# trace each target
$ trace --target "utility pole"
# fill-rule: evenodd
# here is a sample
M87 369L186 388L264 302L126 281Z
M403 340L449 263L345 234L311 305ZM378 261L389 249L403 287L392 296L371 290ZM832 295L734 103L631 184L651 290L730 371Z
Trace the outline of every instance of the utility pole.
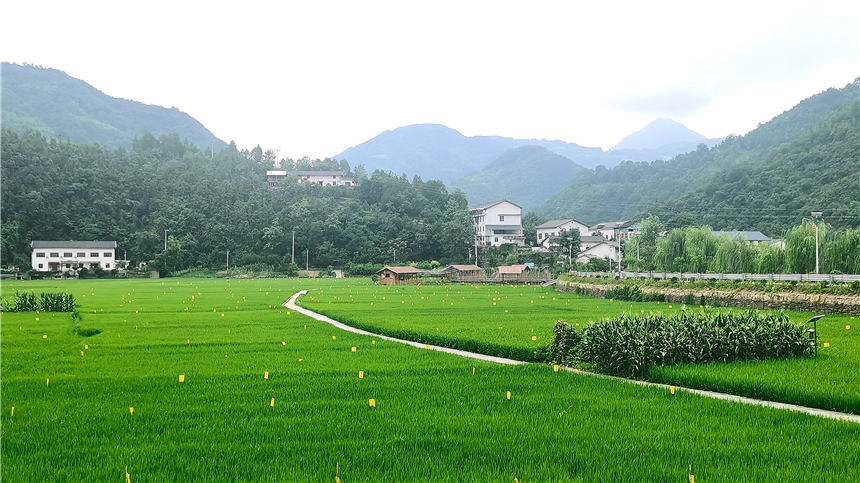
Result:
M819 275L819 235L816 221L813 224L813 230L815 233L815 273ZM819 211L812 211L811 214L816 220L823 214Z
M306 249L306 271L310 270L309 269L309 249Z
M396 248L393 248L393 265L396 266Z
M164 232L164 248L165 252L167 248L167 234L170 230L169 229L165 229Z
M572 265L572 244L569 244L569 267L573 266Z
M292 234L292 240L291 259L291 263L295 265L295 232L293 229Z
M229 261L229 256L230 252L231 251L227 250L227 254L226 258L227 264L227 270L229 273L229 266L230 268Z

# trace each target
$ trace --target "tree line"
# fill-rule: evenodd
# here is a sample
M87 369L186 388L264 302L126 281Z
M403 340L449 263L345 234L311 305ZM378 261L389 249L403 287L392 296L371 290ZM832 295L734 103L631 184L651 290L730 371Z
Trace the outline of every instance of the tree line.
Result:
M360 167L351 171L345 162L330 160L280 160L278 165L299 168L343 168L359 178L357 187L325 187L305 184L292 177L273 187L268 186L264 172L275 164L273 153L259 149L239 151L233 142L220 152L202 151L172 133L157 137L147 134L135 139L130 149L109 150L94 144L83 145L49 139L34 130L23 134L2 130L2 264L30 268L30 240L117 240L119 257L148 262L167 272L193 267L224 269L228 249L232 266L264 267L292 271L307 260L310 266L321 267L371 263L392 263L396 261L437 259L442 262L461 263L468 258L474 232L462 192L449 193L442 182L413 179L378 171L368 174ZM293 231L295 235L295 266L293 262Z

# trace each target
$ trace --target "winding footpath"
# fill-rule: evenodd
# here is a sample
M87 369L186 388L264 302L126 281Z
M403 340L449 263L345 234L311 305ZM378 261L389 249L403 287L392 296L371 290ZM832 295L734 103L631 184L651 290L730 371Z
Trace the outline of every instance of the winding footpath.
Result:
M656 387L669 390L674 387L675 391L683 391L705 397L745 404L798 412L819 417L846 421L860 424L860 415L826 410L779 402L756 399L724 393L682 387L605 375L562 366L563 370L589 376L616 380L644 386ZM384 340L406 344L417 348L434 350L483 361L509 365L521 365L527 362L466 351L401 339L370 332L349 326L323 315L301 307L296 304L298 298L307 293L307 289L296 293L282 304L283 306L313 319L327 323L345 331L351 332L356 334L372 336Z

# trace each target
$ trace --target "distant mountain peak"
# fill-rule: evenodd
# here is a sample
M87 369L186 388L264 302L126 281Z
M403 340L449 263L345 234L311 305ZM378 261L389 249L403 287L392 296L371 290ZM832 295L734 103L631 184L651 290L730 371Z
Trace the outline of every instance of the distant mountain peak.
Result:
M679 122L666 118L658 118L653 121L641 129L623 138L612 150L643 149L655 149L671 145L697 143L704 143L709 141L706 137L696 132L691 130Z

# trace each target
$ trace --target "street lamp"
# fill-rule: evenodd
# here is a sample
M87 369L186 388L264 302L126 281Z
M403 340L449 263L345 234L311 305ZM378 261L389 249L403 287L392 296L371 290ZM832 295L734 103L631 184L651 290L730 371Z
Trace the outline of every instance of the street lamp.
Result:
M818 231L817 222L813 222L813 229L815 233L815 273L819 275L819 236ZM812 211L811 214L817 221L822 214L822 211Z

